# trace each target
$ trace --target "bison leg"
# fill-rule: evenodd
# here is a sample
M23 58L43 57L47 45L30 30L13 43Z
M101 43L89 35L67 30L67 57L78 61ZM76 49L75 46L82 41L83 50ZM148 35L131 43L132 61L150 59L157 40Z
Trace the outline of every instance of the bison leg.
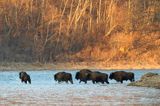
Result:
M27 84L27 81L25 81L25 84Z
M123 80L119 81L122 83L123 83Z
M78 82L81 83L81 80Z
M69 80L65 81L68 85L68 81Z
M84 84L87 84L87 80L83 81L86 83Z
M31 80L28 80L29 84L31 84Z
M74 81L70 80L71 84L73 84L73 82Z
M92 83L95 84L95 82L96 81L92 80Z
M110 84L108 83L110 82L106 81L107 84Z
M130 82L134 82L134 79L130 79Z
M21 79L22 84L23 83L23 79Z
M31 85L31 80L29 75L28 77L28 81Z

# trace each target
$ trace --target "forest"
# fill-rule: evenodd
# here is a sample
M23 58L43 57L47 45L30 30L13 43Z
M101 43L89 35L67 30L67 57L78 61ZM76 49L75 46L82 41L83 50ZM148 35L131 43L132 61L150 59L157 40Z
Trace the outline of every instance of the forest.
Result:
M160 64L160 0L0 0L0 62L24 62L28 63L33 62L47 63L60 62L81 62L85 61L89 62L92 61L108 63L128 63L149 64Z

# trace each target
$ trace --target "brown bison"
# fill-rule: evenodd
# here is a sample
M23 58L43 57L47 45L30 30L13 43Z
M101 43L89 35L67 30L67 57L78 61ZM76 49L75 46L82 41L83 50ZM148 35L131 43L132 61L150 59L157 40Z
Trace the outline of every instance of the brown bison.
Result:
M123 82L124 79L126 81L129 80L132 82L134 81L134 73L130 72L120 71L115 72L111 73L109 77L111 80L114 79L118 82L124 83Z
M96 83L101 82L103 85L105 81L108 85L109 84L108 79L108 74L103 73L99 72L93 72L89 75L89 79L92 80L92 81L94 85L96 81Z
M85 82L86 84L89 79L90 81L89 76L92 72L91 70L87 69L83 69L81 70L80 71L76 73L75 79L80 80L79 83L81 83L81 81Z
M25 82L27 84L28 81L31 85L31 79L29 75L25 72L20 72L19 75L20 80L21 78L21 82Z
M64 80L67 84L69 80L73 85L72 75L69 73L63 72L59 72L54 75L54 80L57 81L59 82L57 83L64 82Z

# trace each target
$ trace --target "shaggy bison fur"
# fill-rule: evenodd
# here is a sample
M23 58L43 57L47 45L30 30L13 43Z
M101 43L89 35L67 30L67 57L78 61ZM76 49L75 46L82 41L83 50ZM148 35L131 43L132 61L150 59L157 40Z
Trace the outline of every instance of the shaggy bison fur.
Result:
M90 81L89 76L92 72L91 70L87 69L83 69L81 70L80 71L76 73L75 79L80 80L79 84L80 82L81 84L81 81L85 82L86 84L89 79Z
M57 81L59 82L57 83L64 82L64 80L67 84L69 80L73 85L72 75L69 73L63 72L59 72L54 75L54 80Z
M108 85L109 84L108 79L108 74L99 72L93 72L89 75L89 79L92 80L92 81L94 85L96 81L96 83L101 82L103 85L105 81Z
M134 73L130 72L120 71L115 72L111 73L109 77L111 80L114 79L118 82L119 82L123 83L124 79L125 81L130 80L132 83L135 79L134 78Z
M25 72L20 72L19 75L20 80L21 78L21 82L25 82L27 84L28 81L31 85L31 79L29 75Z

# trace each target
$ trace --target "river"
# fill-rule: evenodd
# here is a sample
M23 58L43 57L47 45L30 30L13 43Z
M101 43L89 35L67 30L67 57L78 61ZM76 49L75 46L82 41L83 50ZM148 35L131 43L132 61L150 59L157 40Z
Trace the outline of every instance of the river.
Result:
M15 106L19 105L28 106L32 106L36 105L41 106L92 106L107 106L114 105L121 106L128 105L132 106L145 105L156 105L158 106L160 103L160 90L152 88L140 87L127 86L128 82L129 84L130 82L125 80L123 84L117 82L113 80L109 80L110 84L93 84L89 81L86 85L83 82L79 84L79 81L75 80L75 75L77 71L78 70L74 70L66 71L72 73L73 78L74 80L74 84L69 84L63 83L59 84L53 80L53 75L59 71L55 70L48 70L44 71L27 71L27 72L30 76L32 80L32 84L27 84L21 83L20 79L19 78L19 71L0 71L0 106L6 106L11 105L11 106L15 105ZM160 73L160 70L125 70L128 71L134 72L135 76L135 80L139 80L141 76L148 72L153 72ZM105 73L109 74L115 70L106 71L104 70L99 70ZM60 71L64 71L66 70L62 70Z

